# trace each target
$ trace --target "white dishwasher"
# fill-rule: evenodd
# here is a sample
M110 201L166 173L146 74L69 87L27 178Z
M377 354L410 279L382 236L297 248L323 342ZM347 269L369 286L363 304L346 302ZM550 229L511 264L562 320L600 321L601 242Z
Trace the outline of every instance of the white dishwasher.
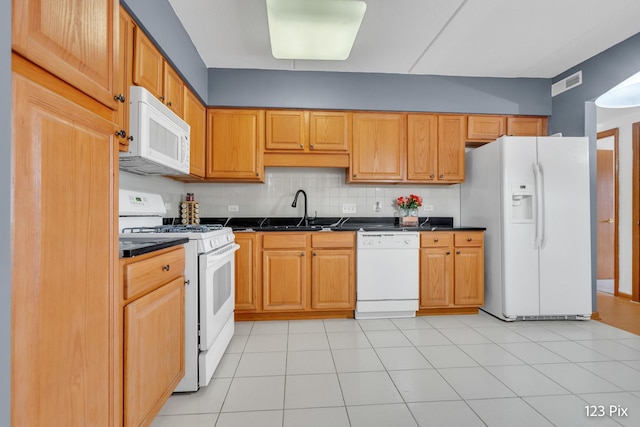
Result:
M357 233L357 250L356 254L357 268L357 292L355 318L360 319L414 317L418 308L419 282L419 232L370 232L362 231Z

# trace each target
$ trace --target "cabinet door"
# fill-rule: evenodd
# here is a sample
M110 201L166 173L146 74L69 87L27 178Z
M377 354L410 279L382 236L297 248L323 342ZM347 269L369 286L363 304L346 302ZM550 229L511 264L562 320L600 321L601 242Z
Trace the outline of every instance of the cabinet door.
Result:
M133 81L136 85L143 86L154 95L160 99L163 93L163 71L164 59L161 53L139 27L136 26L134 33L134 58Z
M420 295L419 304L420 308L443 307L452 305L453 301L454 258L451 247L420 248Z
M512 136L543 136L547 135L547 119L543 117L507 117L507 135Z
M149 425L152 421L184 375L184 276L180 277L124 307L125 336L124 373L124 426Z
M355 309L355 265L354 250L342 250L334 249L332 250L313 250L312 255L311 304L311 308L322 310L345 309Z
M455 272L454 295L454 301L456 305L468 305L481 306L484 302L484 249L481 247L465 247L463 248L455 248Z
M199 100L186 86L184 89L184 119L190 126L190 174L203 178L206 176L206 147L205 143L206 139L206 110Z
M383 181L403 181L406 151L406 115L389 113L353 113L353 138L352 142L350 180L355 182L362 181L378 182Z
M467 141L492 141L505 134L505 116L479 115L469 115L467 118Z
M306 308L306 288L307 284L306 275L306 258L305 249L298 250L263 250L262 268L263 290L263 307L265 311L288 310L302 310Z
M117 56L116 36L119 4L116 0L86 0L81 2L74 0L21 0L12 2L12 46L13 50L112 109L118 108L114 99Z
M115 175L117 156L112 111L60 81L55 80L15 54L12 58L12 69L26 68L29 76L42 78L45 87L14 72L12 76L12 199L10 203L13 218L11 287L12 291L12 323L11 426L61 426L68 425L105 426L118 424L113 418L113 393L116 370L114 366L114 316L118 295L114 268L117 264L117 208Z
M160 99L165 103L165 105L180 117L184 119L184 84L181 78L171 66L165 62L164 64L163 85L163 95Z
M263 181L263 155L265 130L264 125L264 110L227 110L209 109L207 115L207 178L216 178L232 180Z
M432 181L437 180L438 166L438 119L436 115L416 114L411 114L407 115L408 130L407 153L407 180Z
M133 74L133 37L135 25L133 21L124 8L120 8L119 25L119 60L118 71L116 74L116 91L119 100L118 105L116 122L118 126L119 136L118 138L120 151L128 151L129 142L128 138L129 134L129 87L133 84L132 80Z
M336 151L345 152L348 150L350 129L349 128L349 117L347 112L334 112L312 111L309 114L309 149L313 151Z
M465 171L465 145L466 125L465 116L459 115L444 115L438 117L438 180L448 182L460 182L464 181Z
M240 246L239 250L235 252L235 311L254 311L258 309L257 292L255 278L255 258L256 237L255 233L235 233L235 242Z
M307 121L308 113L303 111L290 110L271 110L266 112L266 134L265 149L270 150L282 150L303 151L307 149L308 133L308 126Z

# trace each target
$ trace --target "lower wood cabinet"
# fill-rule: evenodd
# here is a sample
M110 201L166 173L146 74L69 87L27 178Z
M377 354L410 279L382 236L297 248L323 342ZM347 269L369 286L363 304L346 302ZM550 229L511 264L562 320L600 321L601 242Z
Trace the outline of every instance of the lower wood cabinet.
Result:
M355 232L269 232L267 233L236 233L236 241L242 248L236 252L236 319L284 318L325 317L352 317L355 306ZM255 270L255 274L247 273Z
M448 309L478 307L484 304L484 257L483 232L427 232L421 234L420 265L420 288L419 307L425 314L431 309L447 308Z
M184 263L184 248L180 246L129 259L121 259L124 291L124 295L132 295L129 299L123 300L124 324L123 368L124 372L123 392L124 426L149 425L153 420L184 375L184 325L185 313L184 300L185 296Z

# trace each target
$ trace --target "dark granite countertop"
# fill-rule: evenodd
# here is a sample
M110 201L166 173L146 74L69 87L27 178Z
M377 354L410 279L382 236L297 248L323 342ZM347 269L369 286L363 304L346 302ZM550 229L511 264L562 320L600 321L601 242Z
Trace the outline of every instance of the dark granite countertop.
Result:
M135 238L121 237L119 240L119 254L120 258L128 258L175 246L186 243L190 240L187 238L180 238L172 237L162 238L158 237L150 238Z
M484 227L453 226L453 217L419 217L419 227L408 227L399 225L397 217L319 217L310 219L308 227L302 224L300 217L235 217L233 218L201 218L201 224L222 224L232 228L236 232L244 232L261 231L265 232L282 231L457 231L485 231Z

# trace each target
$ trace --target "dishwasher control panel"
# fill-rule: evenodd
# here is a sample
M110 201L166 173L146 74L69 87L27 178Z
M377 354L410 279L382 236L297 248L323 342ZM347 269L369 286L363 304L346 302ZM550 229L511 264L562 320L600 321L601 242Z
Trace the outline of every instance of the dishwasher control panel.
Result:
M420 245L419 232L357 232L357 249L418 249Z

